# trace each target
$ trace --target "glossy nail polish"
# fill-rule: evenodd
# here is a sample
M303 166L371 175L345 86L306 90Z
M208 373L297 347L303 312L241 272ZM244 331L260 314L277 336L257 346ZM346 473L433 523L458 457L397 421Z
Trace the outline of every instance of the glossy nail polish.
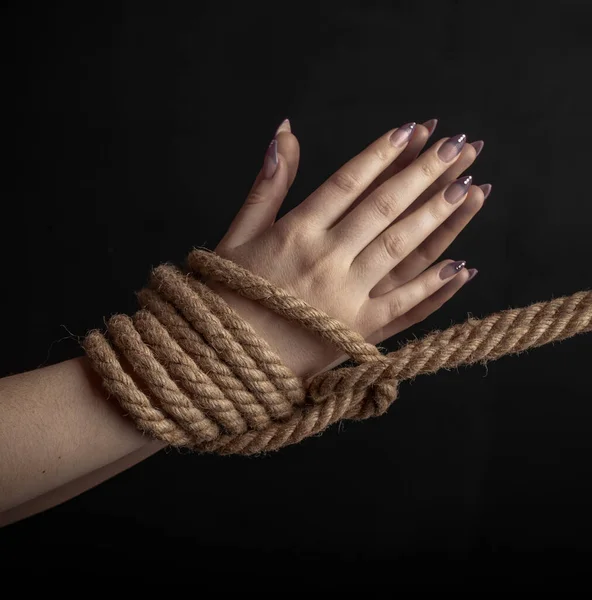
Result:
M484 195L484 200L486 200L490 194L492 189L492 185L490 184L483 184L479 186L482 191L483 191Z
M395 147L401 147L406 144L409 140L416 126L416 122L412 122L404 125L391 134L390 139L391 144Z
M472 268L468 270L469 276L469 277L465 283L466 283L472 279L477 275L478 271L476 268Z
M465 267L467 261L463 260L459 260L461 261L456 261L448 264L442 268L439 274L442 280L449 278L456 274Z
M476 156L480 156L479 155L482 150L484 146L485 142L481 140L473 142L469 145L471 145L475 148L476 152Z
M450 184L446 191L444 193L444 197L447 202L451 204L454 204L463 198L466 194L472 182L472 176L467 176L462 178L461 178Z
M271 142L266 152L263 168L263 175L265 179L271 179L273 176L277 168L278 161L277 144L277 140L274 138Z
M421 124L428 129L428 139L433 133L438 123L438 119L431 119Z
M467 138L465 134L460 134L452 137L444 143L442 144L437 153L440 159L445 162L450 162L460 153L466 142Z

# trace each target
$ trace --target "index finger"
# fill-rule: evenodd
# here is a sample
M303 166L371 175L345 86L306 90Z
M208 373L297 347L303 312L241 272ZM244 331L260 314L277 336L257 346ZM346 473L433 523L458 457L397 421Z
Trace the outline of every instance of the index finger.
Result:
M416 126L414 121L394 130L391 130L372 143L360 153L346 163L332 175L303 202L292 211L292 216L303 217L320 229L327 229L333 226L348 208L372 183L405 149Z
M466 142L465 133L441 140L420 156L410 165L384 183L378 188L331 230L341 239L348 239L351 249L356 255L382 232L438 178L455 163Z
M377 188L393 176L413 162L424 148L428 140L431 136L437 124L437 119L432 119L420 125L417 125L406 148L389 167L386 168L373 182L349 207L340 218L344 217Z

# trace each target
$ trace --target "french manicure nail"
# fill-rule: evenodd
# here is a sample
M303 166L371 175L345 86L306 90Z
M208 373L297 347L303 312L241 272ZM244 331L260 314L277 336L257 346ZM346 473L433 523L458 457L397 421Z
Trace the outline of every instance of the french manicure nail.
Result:
M468 190L471 185L472 180L472 176L469 176L458 179L450 185L444 193L444 198L448 203L453 204L457 202L466 195Z
M441 160L445 162L450 162L460 153L466 142L467 137L464 133L453 137L446 141L439 149L437 153Z
M479 155L483 148L485 144L484 140L480 140L478 141L473 142L469 145L472 145L476 151L476 156L480 156Z
M461 261L456 261L448 264L442 268L439 274L442 280L449 278L456 274L465 267L467 261L463 260L459 260Z
M277 144L277 140L274 138L271 142L266 152L264 162L263 171L263 175L265 179L271 179L273 176L277 168L278 161Z
M396 130L390 137L390 141L394 147L402 147L406 143L407 143L416 126L416 122L412 122L404 125Z
M438 119L431 119L421 124L428 129L428 139L433 133L438 123Z
M280 132L286 131L287 132L291 132L291 126L290 122L288 118L287 118L282 121L275 133L276 137Z
M483 191L484 195L484 200L486 200L490 194L492 189L492 185L490 184L483 184L479 186L482 191Z
M478 272L479 271L475 268L468 269L469 277L465 283L466 283L475 277Z

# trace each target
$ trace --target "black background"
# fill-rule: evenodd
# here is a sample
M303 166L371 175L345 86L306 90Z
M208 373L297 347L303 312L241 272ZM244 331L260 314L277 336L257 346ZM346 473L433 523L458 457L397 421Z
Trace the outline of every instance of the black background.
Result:
M412 120L441 119L434 140L461 132L487 143L471 172L476 182L495 185L486 206L441 258L465 259L480 275L432 317L385 344L395 350L398 341L467 319L588 289L591 283L590 133L591 2L556 3L414 2L224 3L82 3L41 8L23 3L14 22L16 79L8 88L17 110L6 118L18 128L9 149L17 167L6 170L3 226L3 375L79 356L77 337L102 324L104 315L135 310L135 293L156 263L182 260L194 244L214 248L246 195L277 125L287 116L301 144L301 169L283 210L300 202L339 166L388 129ZM236 584L252 589L351 589L355 581L396 593L407 580L417 589L470 582L482 589L519 582L531 588L560 576L567 583L587 568L592 542L592 408L590 389L591 337L581 336L488 364L403 382L399 399L383 418L346 425L264 458L218 457L163 452L68 503L0 531L5 564L24 565L35 572L73 568L99 576L149 573L159 580L190 580L222 591Z

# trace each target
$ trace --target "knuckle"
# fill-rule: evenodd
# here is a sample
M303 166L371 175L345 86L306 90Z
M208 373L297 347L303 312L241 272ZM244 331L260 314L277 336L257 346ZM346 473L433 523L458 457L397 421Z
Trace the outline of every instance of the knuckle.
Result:
M291 251L302 237L299 233L301 232L301 228L295 223L290 223L281 218L279 222L274 223L270 231L271 231L275 240L282 252L286 250Z
M429 161L425 161L421 163L420 167L422 175L428 179L433 180L438 176L438 170L436 166L433 162Z
M309 282L311 289L321 294L323 287L327 282L327 278L323 262L318 257L304 251L303 249L298 260L297 273L302 286L306 284L303 282Z
M427 245L422 244L416 248L415 253L415 259L419 261L422 264L431 264L435 258L430 250Z
M433 200L427 203L425 208L427 212L429 220L434 223L439 224L444 221L450 212L451 205L445 201L443 197L438 197Z
M382 193L376 194L373 200L373 208L375 212L380 220L391 220L394 213L394 208L397 203L394 195L381 192Z
M385 255L390 259L397 260L401 259L405 254L406 241L403 235L399 234L385 234L383 237L383 247Z
M433 284L433 280L429 277L424 277L421 281L421 296L422 300L427 298L431 296L434 291Z
M259 190L252 190L249 194L246 201L246 205L250 206L262 204L266 203L268 201L268 197Z
M359 191L363 187L358 177L349 171L343 170L339 170L332 175L330 179L332 185L342 192L349 193Z
M394 293L391 298L389 302L389 315L390 319L397 318L403 314L402 310L402 306L400 297L398 293Z
M375 150L375 155L377 159L381 162L388 162L393 158L381 147L377 147Z

